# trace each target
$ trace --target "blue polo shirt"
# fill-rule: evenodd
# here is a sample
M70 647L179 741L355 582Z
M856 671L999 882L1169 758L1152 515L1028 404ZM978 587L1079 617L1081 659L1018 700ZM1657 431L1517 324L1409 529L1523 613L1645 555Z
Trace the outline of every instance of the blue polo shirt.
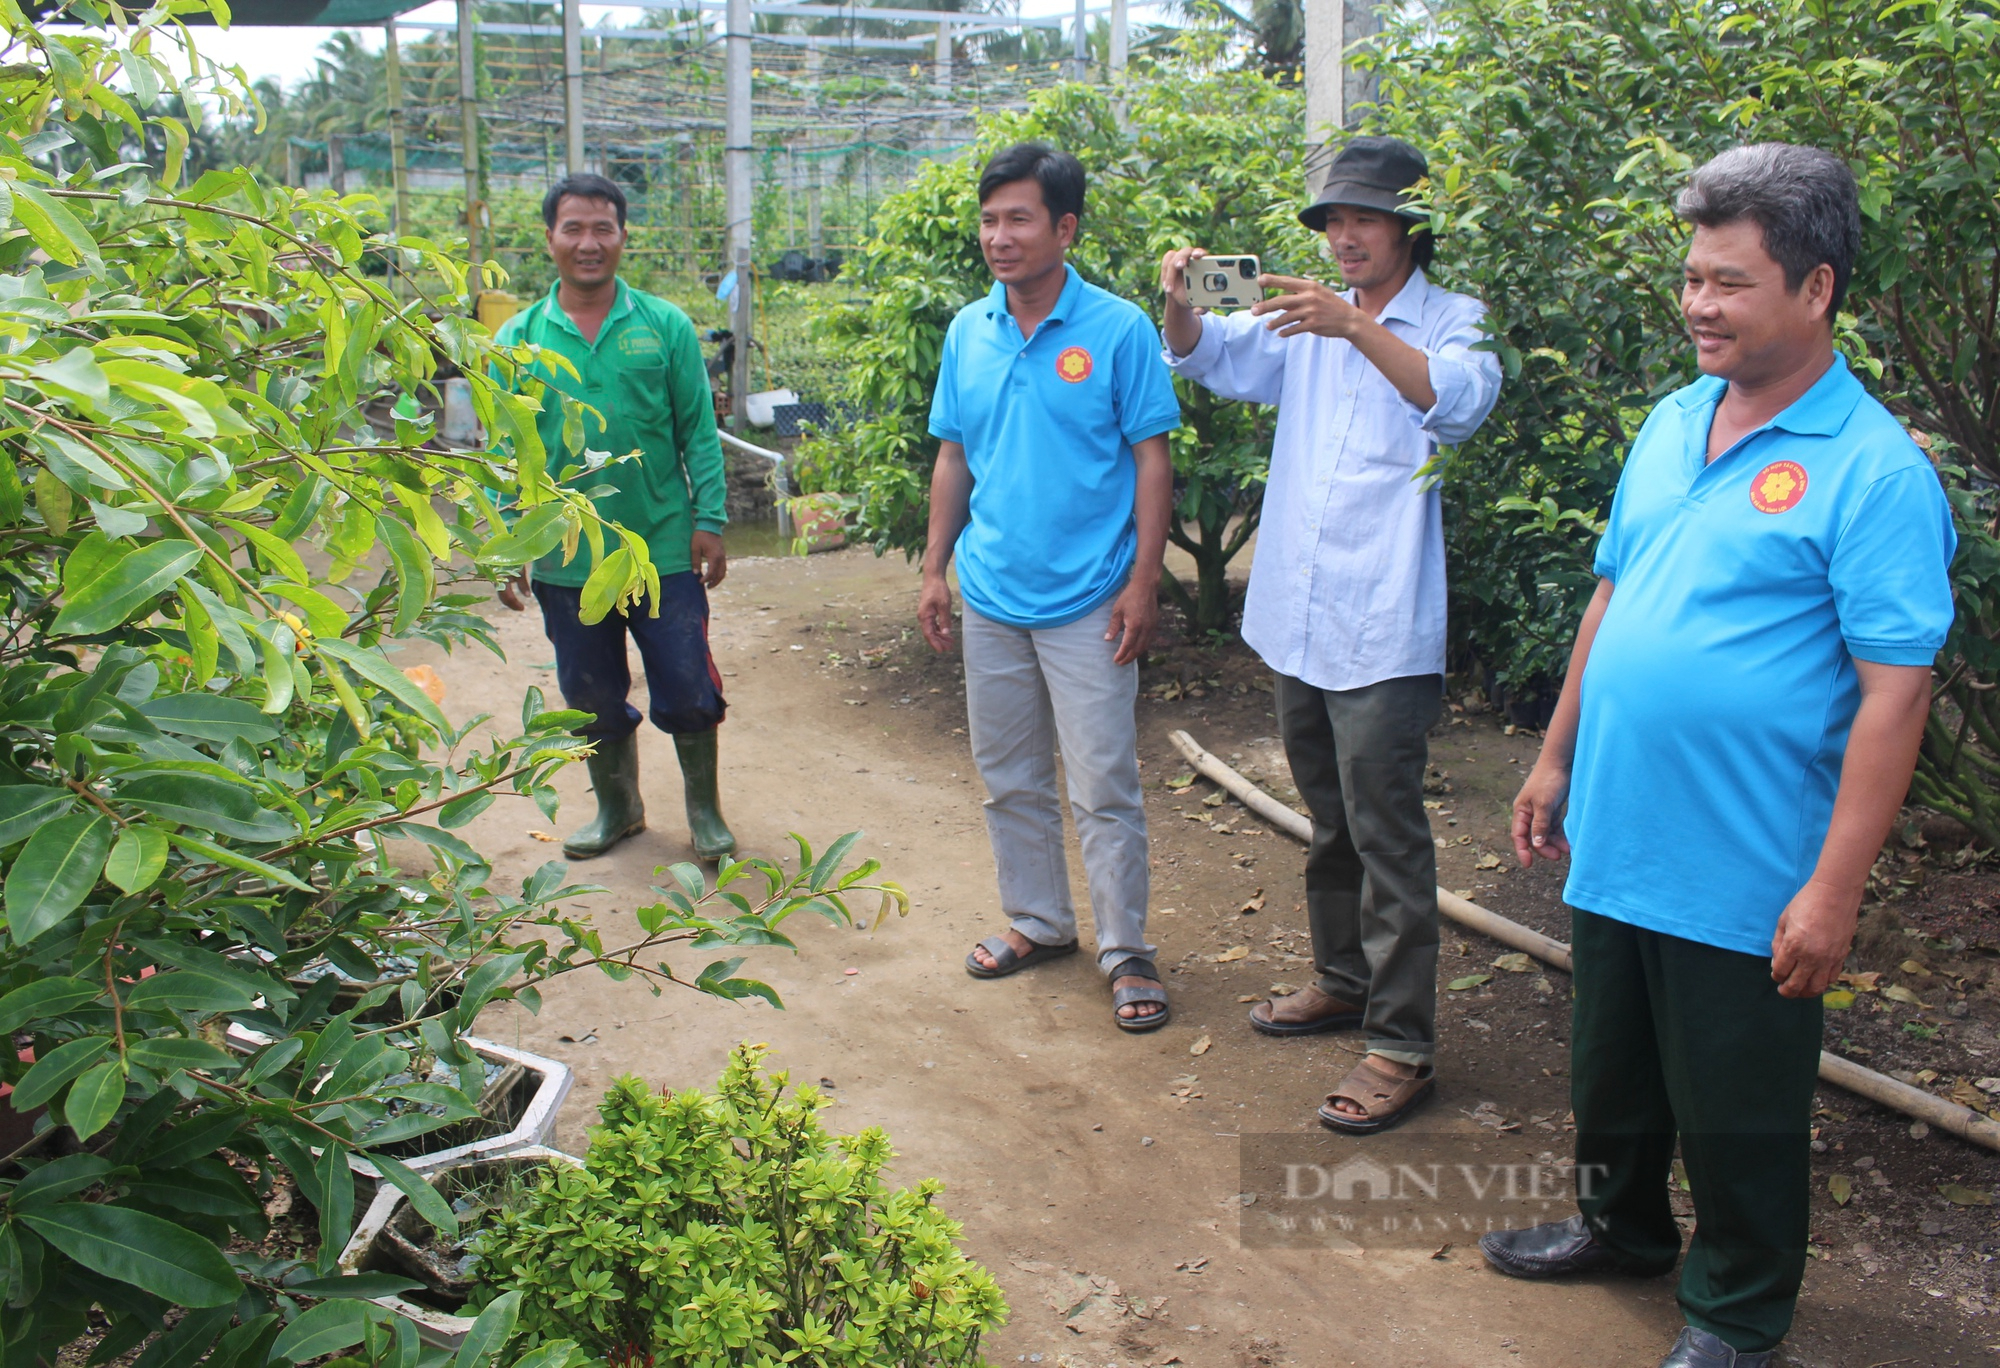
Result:
M1136 554L1134 443L1179 427L1179 407L1156 328L1141 308L1090 284L1066 265L1066 284L1051 314L1025 342L1007 306L1004 284L958 312L946 335L929 421L931 435L963 445L973 482L969 521L955 547L961 591L967 604L987 618L1027 629L1059 626L1083 617L1124 588Z
M1595 566L1615 587L1587 660L1566 830L1574 852L1565 898L1573 905L1632 925L1767 958L1779 917L1819 861L1859 695L1855 659L1911 667L1931 664L1954 619L1948 570L1956 543L1947 501L1931 464L1887 411L1838 360L1794 405L1705 465L1708 432L1726 382L1708 376L1668 397L1651 412L1628 456Z

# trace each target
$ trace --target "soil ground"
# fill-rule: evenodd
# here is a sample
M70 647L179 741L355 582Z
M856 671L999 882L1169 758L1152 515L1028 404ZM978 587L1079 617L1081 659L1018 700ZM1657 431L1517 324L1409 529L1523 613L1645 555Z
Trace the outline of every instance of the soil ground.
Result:
M801 926L799 953L765 952L746 965L783 994L784 1012L579 975L548 985L539 1017L507 1004L488 1013L481 1033L568 1061L579 1073L556 1143L581 1153L595 1095L622 1072L673 1088L710 1085L738 1040L770 1041L775 1066L832 1086L837 1127L886 1126L898 1148L900 1180L940 1176L969 1251L996 1273L1013 1315L986 1348L995 1365L1427 1365L1651 1368L1680 1326L1671 1280L1522 1284L1492 1272L1472 1249L1267 1249L1241 1240L1240 1137L1317 1134L1313 1108L1357 1057L1353 1034L1275 1042L1248 1030L1246 1000L1306 979L1301 848L1232 804L1205 806L1209 785L1173 786L1186 769L1166 737L1179 727L1275 792L1288 786L1264 671L1242 647L1164 643L1144 668L1140 741L1154 851L1154 935L1174 1001L1174 1022L1151 1036L1115 1032L1106 987L1086 955L993 983L969 980L960 962L976 939L1001 929L956 656L933 657L914 634L915 573L900 560L852 550L800 560L739 560L714 598L713 645L733 705L723 744L725 806L745 852L782 856L792 830L821 843L851 829L915 898L911 916L870 933ZM1951 1206L1936 1191L1950 1183L1991 1197L2000 1157L1939 1133L1913 1139L1906 1119L1834 1089L1823 1090L1811 1268L1787 1362L1821 1368L1975 1364L2000 1361L1995 1207ZM1830 1014L1830 1034L1940 1092L2000 1071L1993 876L1975 868L1922 882L1934 859L1884 869L1901 901L1871 915L1864 969L1887 971L1851 1010ZM1438 1097L1398 1135L1482 1138L1523 1158L1567 1150L1567 978L1554 970L1493 967L1504 948L1446 924L1442 978L1492 977L1444 996ZM1566 939L1559 873L1501 862L1507 805L1537 743L1481 712L1451 712L1432 738L1441 884ZM670 743L648 727L640 742L651 829L573 873L610 890L588 902L609 936L629 932L661 865L691 857ZM514 715L529 684L554 694L552 653L535 618L493 609L506 663L478 653L431 659L448 683L448 713ZM566 831L590 811L579 765L559 781L565 808L553 824L524 802L497 804L463 833L515 878L560 854L532 832ZM1835 1173L1853 1183L1844 1207L1827 1190ZM1071 869L1079 908L1088 906L1072 838ZM1899 983L1928 1008L1883 999Z

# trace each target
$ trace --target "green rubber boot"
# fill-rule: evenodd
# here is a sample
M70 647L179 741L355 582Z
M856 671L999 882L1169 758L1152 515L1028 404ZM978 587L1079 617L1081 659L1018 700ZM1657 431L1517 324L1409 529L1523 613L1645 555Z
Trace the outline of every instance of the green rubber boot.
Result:
M712 729L701 733L675 734L674 741L683 774L687 814L695 851L698 858L719 860L735 853L736 842L720 811L718 785L718 732Z
M573 860L587 859L604 854L623 839L645 829L645 817L639 782L636 732L615 741L599 743L596 753L587 758L586 762L598 808L594 818L564 841L563 854Z

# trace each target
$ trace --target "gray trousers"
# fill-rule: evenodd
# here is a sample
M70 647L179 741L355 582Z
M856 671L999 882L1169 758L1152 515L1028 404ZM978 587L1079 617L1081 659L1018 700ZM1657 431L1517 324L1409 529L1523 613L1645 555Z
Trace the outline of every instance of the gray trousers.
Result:
M1077 917L1069 885L1056 763L1059 746L1080 842L1095 925L1099 968L1108 973L1127 957L1153 958L1155 948L1144 940L1149 886L1149 846L1136 754L1137 664L1113 665L1117 642L1103 640L1112 607L1108 602L1084 618L1057 628L1023 629L996 622L965 606L963 628L969 731L973 755L989 794L985 807L1002 908L1014 929L1037 944L1058 944L1077 939Z
M1435 849L1421 794L1429 730L1441 712L1442 680L1436 675L1395 678L1352 690L1323 690L1278 673L1275 693L1281 733L1295 783L1314 819L1314 832L1306 863L1307 909L1322 992L1365 1009L1367 1048L1410 1063L1429 1063L1435 1054L1436 976L1439 943Z

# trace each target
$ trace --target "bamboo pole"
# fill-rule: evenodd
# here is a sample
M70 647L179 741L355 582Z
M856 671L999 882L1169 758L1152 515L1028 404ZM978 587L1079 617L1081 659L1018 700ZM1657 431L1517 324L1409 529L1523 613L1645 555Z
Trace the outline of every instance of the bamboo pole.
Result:
M1821 1079L1976 1144L2000 1152L2000 1124L1979 1113L1906 1084L1834 1054L1822 1050L1818 1073ZM1174 730L1169 738L1195 771L1217 784L1274 827L1302 842L1311 841L1312 821L1265 793L1224 762L1205 750L1185 730ZM1440 912L1460 924L1566 972L1572 972L1571 947L1440 888L1437 895Z

